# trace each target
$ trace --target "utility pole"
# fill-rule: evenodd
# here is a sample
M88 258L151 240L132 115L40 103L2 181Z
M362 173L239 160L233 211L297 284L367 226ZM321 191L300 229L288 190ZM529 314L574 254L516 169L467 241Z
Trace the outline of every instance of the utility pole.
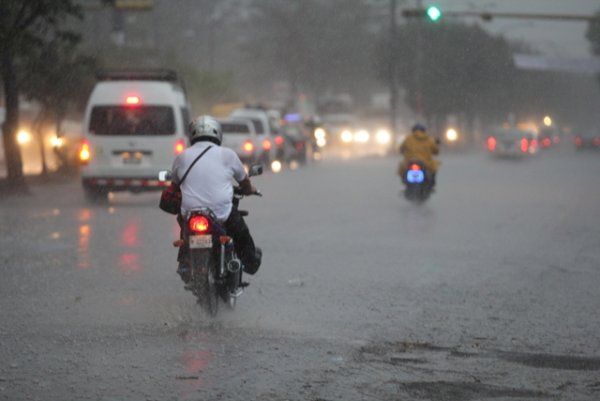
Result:
M390 97L390 128L394 142L397 134L397 117L398 95L397 72L397 59L395 42L396 42L397 21L396 20L397 0L390 0L390 17L389 48L390 52L389 73Z
M416 22L416 44L415 67L414 77L415 89L415 102L416 118L422 122L424 114L422 88L422 76L421 76L423 57L423 39L422 35L423 31L423 20L419 18ZM423 9L422 0L416 0L416 5L417 9Z

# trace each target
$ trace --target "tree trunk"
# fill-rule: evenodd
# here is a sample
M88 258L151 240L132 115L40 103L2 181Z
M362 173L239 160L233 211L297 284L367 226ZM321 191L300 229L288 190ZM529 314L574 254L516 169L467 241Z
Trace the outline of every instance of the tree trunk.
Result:
M7 50L1 57L0 74L3 80L5 101L6 113L5 120L3 124L3 141L7 172L8 183L11 187L20 189L25 192L27 188L24 180L22 160L20 150L16 140L19 122L19 92L17 84L17 79L12 58L12 54Z
M35 122L34 127L37 138L38 139L40 155L41 165L41 176L47 176L48 172L46 156L44 145L44 137L43 133L45 124L48 119L46 109L43 105L40 113Z

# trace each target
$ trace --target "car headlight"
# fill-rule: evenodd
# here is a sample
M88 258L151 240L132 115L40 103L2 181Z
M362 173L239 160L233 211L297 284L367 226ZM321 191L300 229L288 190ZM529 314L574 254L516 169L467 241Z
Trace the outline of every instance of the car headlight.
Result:
M446 139L451 142L453 142L457 140L458 138L458 132L453 128L449 128L446 132Z
M348 143L352 142L353 138L353 137L352 133L348 130L344 130L341 134L341 141L344 143Z
M360 143L365 143L369 141L370 135L368 131L364 130L358 130L354 135L354 141Z
M54 135L51 139L51 146L54 148L61 148L64 144L64 139L61 137Z
M377 131L376 136L376 141L378 144L385 145L391 142L391 135L388 130L382 129L381 129Z
M27 144L31 141L32 137L31 133L26 130L22 129L20 130L19 130L16 137L18 144L23 145Z
M326 131L322 128L320 127L315 129L314 134L316 140L325 140L326 136Z

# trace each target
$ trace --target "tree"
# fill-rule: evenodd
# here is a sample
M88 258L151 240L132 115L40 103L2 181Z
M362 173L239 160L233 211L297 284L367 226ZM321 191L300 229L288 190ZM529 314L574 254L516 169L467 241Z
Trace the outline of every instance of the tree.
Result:
M369 10L363 0L332 0L328 1L310 0L256 0L253 4L253 12L248 24L247 41L241 44L241 49L246 52L248 69L251 75L250 80L262 84L275 80L283 80L288 82L293 96L301 91L307 91L318 97L328 91L359 93L363 92L361 85L372 77L370 59L371 37L367 29Z
M414 22L403 25L398 30L392 50L398 54L396 72L397 80L407 91L407 103L416 110L416 96L419 89L424 105L425 116L429 119L433 119L451 114L464 114L471 120L476 117L491 118L495 116L505 116L511 107L510 100L511 78L515 72L512 61L512 51L509 43L502 38L492 36L478 26L448 23L444 24L423 24ZM381 40L376 59L379 75L384 81L388 79L390 57L389 40ZM416 68L420 69L420 88L416 88ZM417 52L421 53L421 66L416 66ZM419 33L421 37L421 47L417 48Z
M49 41L60 40L70 34L59 28L60 24L67 18L80 15L79 7L71 0L27 0L17 1L1 0L0 5L0 75L3 85L6 111L6 115L3 127L3 140L8 177L8 184L16 188L26 189L22 169L22 162L19 148L16 141L16 134L19 124L19 113L20 71L24 70L32 51L45 46Z
M600 10L596 14L597 18L590 21L586 33L586 38L590 41L592 52L596 55L600 56ZM597 78L600 80L600 73Z
M62 122L70 110L79 106L84 105L94 83L94 72L96 68L96 59L79 54L77 50L78 37L66 34L63 38L48 43L45 47L32 50L23 74L25 78L21 85L22 92L29 98L38 102L41 107L35 124L35 130L39 138L43 176L47 171L43 142L43 127L53 125L56 130L56 134L60 135Z

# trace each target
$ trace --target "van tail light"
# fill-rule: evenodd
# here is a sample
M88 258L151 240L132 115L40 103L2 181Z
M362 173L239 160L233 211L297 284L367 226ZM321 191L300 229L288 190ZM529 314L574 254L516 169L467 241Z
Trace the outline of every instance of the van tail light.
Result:
M528 152L529 148L529 143L527 139L528 138L522 138L520 142L520 148L523 153Z
M535 151L538 147L538 140L536 139L532 139L530 143L530 149Z
M283 145L284 141L284 138L281 136L277 136L275 139L275 143L278 147L279 146Z
M190 218L189 223L189 228L193 233L198 234L205 234L209 232L210 226L210 222L206 217L201 215L197 215Z
M91 158L91 149L88 141L84 140L81 144L78 155L80 163L83 165L87 165L89 162Z
M263 148L265 151L269 151L272 147L272 144L270 140L266 139L265 139L262 144Z
M174 149L175 154L178 155L182 153L185 149L185 142L183 139L179 139L175 144Z
M254 150L254 144L250 141L246 141L243 145L243 150L248 153L252 153Z
M127 105L132 106L136 106L140 104L141 102L141 100L139 96L134 95L130 95L126 97L125 102Z
M496 147L497 142L495 138L496 137L491 136L487 138L487 145L488 149L490 152L494 152Z
M542 140L542 146L545 148L547 148L551 146L551 139L548 137L547 137Z

